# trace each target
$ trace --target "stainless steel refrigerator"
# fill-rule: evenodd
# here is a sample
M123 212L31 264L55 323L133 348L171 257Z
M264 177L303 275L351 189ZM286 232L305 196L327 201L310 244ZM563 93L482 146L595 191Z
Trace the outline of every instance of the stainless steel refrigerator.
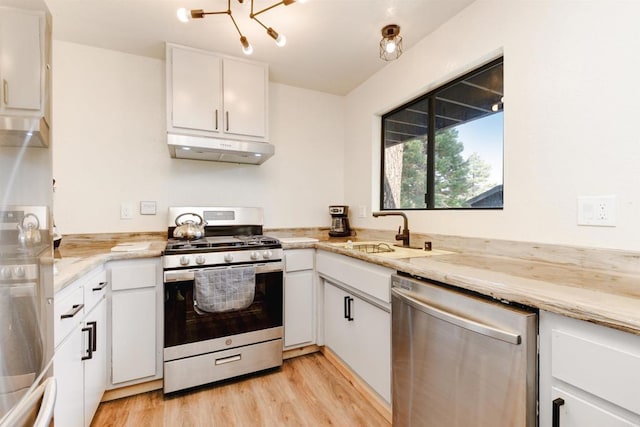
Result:
M53 354L53 256L51 211L52 197L52 157L49 137L50 111L50 27L51 18L43 0L0 0L0 134L0 426L49 425L55 399L55 380L51 374L51 365ZM35 90L24 84L25 78L35 82ZM27 98L35 99L34 103L23 102Z

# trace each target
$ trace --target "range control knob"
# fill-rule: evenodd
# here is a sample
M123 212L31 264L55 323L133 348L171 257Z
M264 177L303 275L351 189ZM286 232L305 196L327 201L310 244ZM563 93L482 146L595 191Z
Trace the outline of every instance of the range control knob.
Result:
M270 259L273 254L271 250L265 250L263 253L263 258L266 259Z
M259 257L259 253L256 251L252 251L250 254L250 258L253 260L257 260Z
M204 256L202 255L198 255L195 260L196 263L200 265L204 264L205 262L206 261Z
M233 260L233 255L231 254L228 254L224 255L224 261L228 263L232 262Z
M181 256L179 260L180 264L184 266L189 265L190 261L190 258L187 256Z
M24 278L26 273L25 270L25 268L21 266L17 266L19 267L15 267L14 272L15 276L19 278Z
M12 275L11 269L9 268L2 268L0 271L0 276L4 279L10 279Z

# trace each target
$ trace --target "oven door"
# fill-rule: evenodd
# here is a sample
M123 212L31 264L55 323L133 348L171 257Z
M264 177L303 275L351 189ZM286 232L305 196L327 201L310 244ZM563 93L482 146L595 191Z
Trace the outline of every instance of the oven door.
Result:
M260 264L255 264L255 296L252 304L245 309L216 313L197 312L194 308L194 274L196 269L165 271L164 290L165 295L164 310L164 338L165 358L169 349L174 348L168 353L179 353L184 357L184 352L179 350L180 347L200 348L205 351L212 351L216 348L204 348L202 344L194 345L194 343L214 342L227 337L277 328L281 336L283 321L283 280L282 261Z

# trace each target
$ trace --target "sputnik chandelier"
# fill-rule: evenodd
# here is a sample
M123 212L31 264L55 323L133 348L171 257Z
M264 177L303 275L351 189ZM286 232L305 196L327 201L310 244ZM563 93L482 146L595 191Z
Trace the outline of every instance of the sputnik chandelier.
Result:
M253 48L246 37L242 33L233 16L231 8L231 0L227 0L227 9L222 11L210 12L206 12L201 9L188 10L185 8L178 9L177 14L179 20L183 22L187 22L191 19L198 19L203 18L207 15L214 15L225 14L229 16L240 37L240 42L242 46L242 50L245 55L251 55L253 52ZM274 8L281 5L287 6L295 2L303 3L308 0L283 0L261 10L254 12L254 0L251 0L251 7L249 17L263 27L266 31L268 35L274 39L277 46L282 48L286 43L286 36L277 32L272 28L267 26L256 17ZM245 1L243 0L236 0L241 4Z

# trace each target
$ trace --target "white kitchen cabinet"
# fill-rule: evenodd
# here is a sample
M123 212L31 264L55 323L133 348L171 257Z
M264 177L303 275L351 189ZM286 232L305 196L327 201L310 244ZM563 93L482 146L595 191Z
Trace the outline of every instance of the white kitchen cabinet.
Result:
M637 396L637 386L640 382L640 336L565 317L557 314L541 311L540 318L540 427L549 427L557 425L562 427L631 426L640 426L640 400ZM553 424L554 405L557 412L559 423Z
M315 312L314 259L315 249L295 249L284 251L285 266L284 285L284 349L287 350L315 343Z
M333 253L319 251L316 255L316 269L321 279L323 290L323 344L330 349L354 372L388 403L391 401L391 333L390 298L391 275L394 271L386 268Z
M325 345L337 355L374 390L388 402L391 402L391 393L390 379L391 375L390 344L390 334L391 320L390 313L334 285L328 281L324 282L324 322Z
M214 53L186 47L167 44L167 131L171 133L263 142L268 141L268 68L266 64L220 55Z
M103 267L99 267L57 293L54 298L54 309L55 317L54 332L56 347L55 351L53 373L57 382L57 396L54 414L55 425L65 426L89 426L106 388L106 361L107 357L106 334L106 293L107 289L106 274Z
M45 48L44 44L45 18L43 12L6 8L0 8L0 79L2 83L0 87L1 98L0 113L10 115L27 115L42 114L45 76L44 70Z
M162 338L161 331L162 311L159 307L162 291L160 258L118 261L109 263L108 268L111 282L110 339L111 347L110 380L109 389L125 386L157 379L162 377Z

